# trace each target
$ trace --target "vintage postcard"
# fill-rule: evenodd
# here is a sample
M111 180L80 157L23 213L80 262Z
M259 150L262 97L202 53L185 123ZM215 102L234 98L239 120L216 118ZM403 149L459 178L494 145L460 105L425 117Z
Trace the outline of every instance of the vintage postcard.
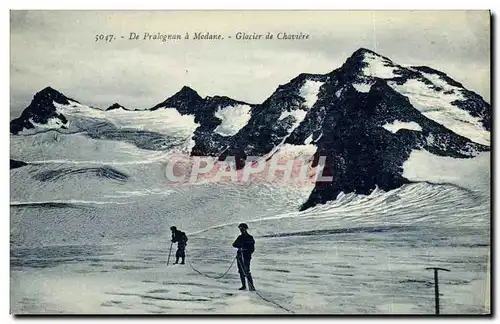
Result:
M196 315L265 314L274 315L491 314L490 296L491 198L490 11L83 11L11 10L10 15L10 305L11 314L176 314Z

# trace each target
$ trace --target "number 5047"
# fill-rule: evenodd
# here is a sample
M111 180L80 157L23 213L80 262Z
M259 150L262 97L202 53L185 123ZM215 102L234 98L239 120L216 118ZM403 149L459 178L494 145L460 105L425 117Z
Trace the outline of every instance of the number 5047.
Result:
M112 42L115 38L116 37L112 34L107 35L101 34L99 34L95 36L95 42L100 42L98 41L107 42Z

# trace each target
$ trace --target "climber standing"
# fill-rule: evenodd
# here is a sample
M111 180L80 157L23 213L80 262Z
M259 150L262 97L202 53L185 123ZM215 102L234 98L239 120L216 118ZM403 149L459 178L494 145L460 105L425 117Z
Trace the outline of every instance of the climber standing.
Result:
M250 270L250 265L252 253L254 252L254 248L255 242L252 236L247 232L248 228L248 225L244 223L240 223L238 227L241 233L233 243L233 247L238 248L236 259L237 257L238 270L242 286L239 290L246 290L246 285L245 278L247 279L250 291L255 291L255 288L253 284L253 281Z
M188 239L186 233L179 230L174 226L170 227L170 228L172 232L172 240L170 240L174 243L178 243L176 254L176 262L173 264L178 264L179 262L179 258L183 258L180 264L185 264L185 250L187 243Z

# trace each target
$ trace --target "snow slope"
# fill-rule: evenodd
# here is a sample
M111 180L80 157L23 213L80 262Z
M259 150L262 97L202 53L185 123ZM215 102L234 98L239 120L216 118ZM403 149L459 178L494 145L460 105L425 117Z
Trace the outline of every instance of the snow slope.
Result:
M115 109L105 111L93 108L77 103L73 103L69 105L54 104L59 112L70 118L73 117L75 121L82 120L86 120L107 121L119 128L127 128L145 131L157 132L178 137L187 137L192 136L194 131L199 125L194 122L194 116L190 115L182 115L174 108L166 108L153 111L131 111L123 109ZM73 127L77 130L85 130L86 126L79 123Z
M231 136L235 134L242 128L247 124L251 116L250 111L251 107L247 105L237 105L235 106L230 106L220 109L215 112L215 117L216 117L222 120L222 122L214 131L214 132L224 136Z
M317 101L320 88L324 83L324 82L307 79L302 86L299 91L300 95L302 96L305 101L304 103L305 107L309 108L309 109L313 107L316 102Z
M458 134L470 139L475 142L485 145L490 145L490 134L482 125L479 118L471 116L468 112L452 104L454 101L463 99L458 90L452 92L446 91L435 91L430 86L419 80L412 79L401 85L394 83L389 83L395 90L408 97L412 105L427 117L448 128Z
M216 280L202 276L188 265L167 267L169 227L173 224L189 233L188 258L194 268L210 276L222 275L236 253L230 244L238 233L236 224L246 221L257 242L252 267L257 289L262 296L297 314L433 314L432 274L424 267L439 266L453 270L440 276L442 314L489 313L489 302L486 295L489 245L489 152L475 158L455 161L454 170L474 170L454 179L449 177L450 160L435 158L434 170L442 170L440 178L423 170L416 173L415 179L448 184L419 183L407 185L389 192L378 190L367 196L352 194L342 195L335 201L298 213L296 203L307 198L310 188L275 186L271 184L235 185L211 184L192 187L164 187L161 180L161 163L114 165L117 170L128 175L127 181L110 180L85 173L73 173L53 181L42 181L39 175L63 168L73 168L74 164L37 164L12 170L11 217L11 309L14 313L159 314L227 314L236 313L265 314L285 314L289 312L249 292L238 292L239 280L235 266L224 279ZM413 152L408 163L420 165L419 158L432 158L426 153Z
M417 131L422 131L421 127L418 123L414 122L402 122L398 120L395 120L391 123L387 123L382 126L384 128L393 133L396 133L398 130L403 129L407 129Z
M237 234L236 224L246 220L257 242L252 269L258 291L265 297L298 314L433 314L432 274L424 267L437 266L449 268L452 272L441 275L442 313L486 313L489 307L485 300L486 270L488 259L488 221L484 206L476 206L470 194L450 187L433 188L427 183L398 189L391 194L378 192L368 197L347 197L328 207L305 213L279 213L275 206L285 197L290 199L301 196L274 189L265 193L255 187L254 196L234 190L214 187L170 195L157 202L138 200L128 208L117 209L111 205L101 205L83 210L71 208L45 210L43 219L37 215L39 209L14 208L12 218L12 309L14 313L104 313L178 314L188 312L195 314L225 314L229 313L282 314L287 312L251 293L237 291L239 281L236 269L231 269L227 277L217 280L204 277L188 267L166 266L168 255L168 226L174 224L187 231L190 238L187 251L188 259L196 269L210 276L220 276L228 267L235 253L230 244ZM190 201L205 201L203 208L199 203L185 205L186 194ZM448 207L452 202L457 203L451 214ZM200 213L211 215L205 218L199 217Z

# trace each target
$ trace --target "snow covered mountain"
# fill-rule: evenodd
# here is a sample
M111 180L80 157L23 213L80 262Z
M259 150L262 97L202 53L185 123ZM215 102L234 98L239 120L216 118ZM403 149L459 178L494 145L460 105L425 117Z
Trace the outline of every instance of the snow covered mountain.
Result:
M117 109L129 110L118 103L114 103L114 104L110 106L105 110L108 111L112 110Z
M54 89L47 87L35 95L33 101L24 111L19 118L12 120L10 125L11 133L21 135L31 135L43 132L54 131L64 134L83 134L93 139L101 139L128 142L142 149L162 151L191 145L193 131L199 126L194 121L194 116L182 115L176 108L171 108L153 111L135 110L129 110L116 103L105 110L94 108L81 104L75 100L68 98Z
M13 134L17 134L25 130L37 129L59 129L57 128L67 129L68 119L57 110L56 105L69 105L73 103L77 104L78 102L65 96L59 92L50 87L46 87L46 88L37 93L30 104L23 112L20 117L11 121L10 126L10 132Z
M237 168L242 168L248 156L270 156L286 151L307 151L311 156L312 167L317 165L319 156L326 157L326 174L334 176L331 183L317 183L301 210L333 200L341 193L369 194L375 189L392 190L412 181L426 180L415 176L410 170L417 165L428 163L422 157L449 157L462 159L471 158L490 149L491 106L479 96L441 72L428 67L404 67L393 62L388 58L366 49L359 49L351 55L341 67L327 74L301 74L284 85L280 85L272 95L261 104L251 104L220 96L201 98L195 90L187 87L152 108L129 110L116 103L105 110L88 107L49 87L36 94L31 103L18 118L11 121L10 130L13 135L30 136L51 130L64 134L79 134L95 139L102 139L130 143L142 150L168 152L175 150L195 156L215 156L222 160L229 156L236 156ZM23 160L22 155L14 158Z

